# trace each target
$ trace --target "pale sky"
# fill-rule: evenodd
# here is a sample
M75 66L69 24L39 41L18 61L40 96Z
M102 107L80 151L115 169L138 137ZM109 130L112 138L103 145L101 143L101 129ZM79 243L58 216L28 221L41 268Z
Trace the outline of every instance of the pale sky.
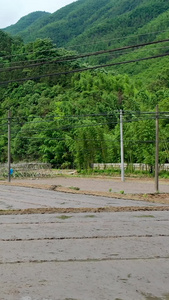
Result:
M13 24L14 24L22 17L32 12L37 11L44 11L52 13L56 11L60 8L65 6L75 1L76 0L0 0L0 27L1 29Z

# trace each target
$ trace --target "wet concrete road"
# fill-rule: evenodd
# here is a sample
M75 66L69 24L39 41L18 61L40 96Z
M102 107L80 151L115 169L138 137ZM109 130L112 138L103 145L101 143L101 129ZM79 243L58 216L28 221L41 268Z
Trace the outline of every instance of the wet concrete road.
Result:
M69 194L66 193L47 190L37 189L24 187L10 186L6 186L0 185L0 209L18 209L35 208L60 207L64 208L73 207L93 207L116 206L146 206L148 202L120 199L110 198L94 196L87 195ZM148 206L161 206L161 204L153 203L148 203Z
M132 300L148 300L169 299L169 212L165 211L161 212L133 212L101 213L89 214L91 213L52 214L16 215L0 216L0 300ZM114 205L144 205L146 203L133 201L81 195L74 195L26 188L0 187L0 209L10 207L17 208L63 205L75 207L80 206L105 206L110 202Z
M11 182L18 183L37 184L46 185L44 184L56 185L60 185L64 187L77 187L81 190L86 191L90 191L107 192L111 189L114 193L115 192L119 193L122 189L126 193L152 193L156 192L154 179L147 179L125 178L125 182L121 182L121 178L93 178L73 177L69 177L59 176L55 178L41 178L32 180L30 179L15 179ZM159 191L162 193L169 193L169 180L159 180Z

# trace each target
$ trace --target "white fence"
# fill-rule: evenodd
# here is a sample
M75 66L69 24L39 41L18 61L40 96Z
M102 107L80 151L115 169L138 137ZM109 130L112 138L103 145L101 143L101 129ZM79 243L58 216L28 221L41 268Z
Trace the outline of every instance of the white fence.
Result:
M95 163L92 165L93 169L98 169L102 170L112 168L116 169L120 169L121 167L121 163ZM139 163L130 164L124 163L124 169L128 168L126 167L131 167L133 170L148 171L151 169L151 166L147 164L143 164ZM159 165L159 171L164 170L169 171L169 164L163 164Z

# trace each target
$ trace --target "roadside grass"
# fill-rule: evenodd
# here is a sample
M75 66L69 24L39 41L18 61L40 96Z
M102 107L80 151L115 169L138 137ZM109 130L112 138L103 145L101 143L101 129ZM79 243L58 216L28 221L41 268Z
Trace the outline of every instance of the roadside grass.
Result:
M65 220L71 218L72 218L72 216L62 215L60 216L55 217L62 220Z
M82 170L77 170L77 174L87 176L95 176L99 175L106 176L110 176L114 177L119 176L121 175L121 171L122 170L113 168L101 169L94 169L90 168L92 169ZM132 168L127 168L125 171L125 176L131 178L129 177L142 178L152 178L155 176L154 172L155 171L151 172L148 170L135 170ZM159 172L159 178L169 179L169 171L164 170Z
M124 194L124 191L122 190L121 189L120 194Z
M70 185L69 189L76 190L80 190L80 188L79 187L71 186Z

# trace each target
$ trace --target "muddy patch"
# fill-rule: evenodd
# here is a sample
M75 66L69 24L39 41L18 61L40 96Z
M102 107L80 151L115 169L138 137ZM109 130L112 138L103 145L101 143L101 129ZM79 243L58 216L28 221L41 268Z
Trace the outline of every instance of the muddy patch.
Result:
M92 213L111 212L136 212L140 211L144 212L149 211L169 211L169 206L165 206L151 207L147 206L139 207L135 206L132 206L128 207L107 207L91 208L92 207L81 208L35 208L12 210L0 210L0 215L16 215L35 214L53 214L57 213L61 214L78 213ZM69 218L68 216L65 218Z

